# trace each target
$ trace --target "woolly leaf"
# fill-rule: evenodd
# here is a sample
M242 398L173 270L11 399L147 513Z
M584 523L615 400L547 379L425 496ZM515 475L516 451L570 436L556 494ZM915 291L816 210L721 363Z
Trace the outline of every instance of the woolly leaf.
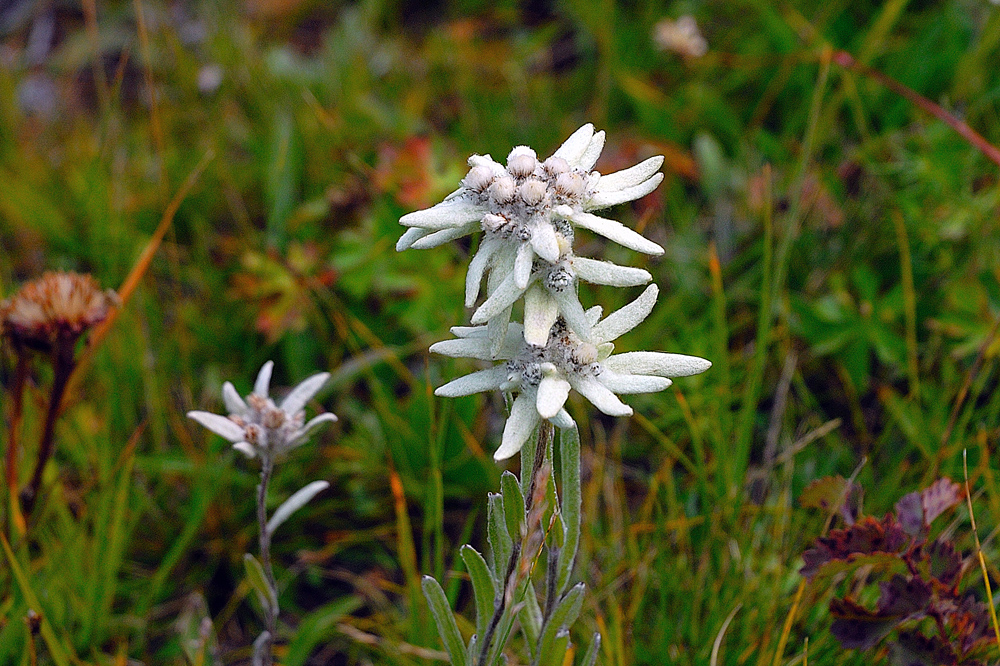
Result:
M461 555L469 573L473 588L476 608L476 630L477 636L484 636L489 622L493 614L497 597L494 580L482 555L469 545L464 545L461 550Z
M509 471L505 471L501 478L501 492L503 499L504 514L508 533L512 539L521 539L525 531L525 501L516 476Z
M429 576L424 576L421 586L435 621L442 643L450 658L452 666L466 666L466 647L460 633L444 592L439 583L433 578Z

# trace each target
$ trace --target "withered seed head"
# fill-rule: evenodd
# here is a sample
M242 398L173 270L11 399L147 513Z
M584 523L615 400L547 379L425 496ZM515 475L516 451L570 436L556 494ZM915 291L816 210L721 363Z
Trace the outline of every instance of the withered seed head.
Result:
M0 334L15 343L44 352L51 351L58 339L73 341L89 329L107 318L111 308L118 303L117 295L111 290L102 290L92 276L70 272L46 272L40 279L27 283L15 294L0 304Z

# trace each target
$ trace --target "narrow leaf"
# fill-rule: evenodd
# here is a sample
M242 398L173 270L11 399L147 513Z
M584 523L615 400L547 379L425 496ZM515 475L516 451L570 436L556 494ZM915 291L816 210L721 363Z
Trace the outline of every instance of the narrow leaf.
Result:
M482 555L471 546L466 545L461 548L461 556L466 565L472 583L476 608L476 636L484 636L496 605L497 599L496 587L488 566Z
M570 635L568 630L564 629L556 633L553 641L542 648L537 661L540 666L562 666L565 662L567 652L569 648L569 639Z
M601 634L595 632L592 640L586 651L582 660L580 666L595 666L600 649L601 641Z
M560 508L565 535L564 542L559 554L557 584L556 589L558 594L563 594L568 586L572 573L579 544L581 527L581 479L580 438L578 429L575 427L559 430L559 450L561 470L562 499Z
M267 524L267 531L271 534L296 511L305 505L320 492L328 488L330 484L327 481L319 480L310 483L295 493L279 506L270 519Z
M504 471L501 480L501 490L508 533L513 539L521 539L525 531L525 501L520 489L517 478L510 471Z
M248 581L257 594L266 611L270 608L277 608L277 600L276 591L272 589L268 583L262 566L258 560L249 552L244 555L244 563Z
M568 591L556 605L543 629L539 644L539 664L548 664L544 659L545 655L555 653L557 638L562 631L567 629L576 619L581 609L585 587L583 583L579 583Z
M513 545L507 526L504 513L503 500L500 494L491 493L488 499L488 515L487 536L491 549L492 569L495 580L501 581L505 580L507 565L512 551Z
M448 603L444 592L439 583L433 578L429 576L424 576L422 582L422 589L427 600L438 630L442 643L449 655L452 666L466 666L466 647Z
M518 613L518 619L525 636L526 641L532 660L537 656L535 652L537 648L543 622L543 615L535 594L526 594L524 603Z

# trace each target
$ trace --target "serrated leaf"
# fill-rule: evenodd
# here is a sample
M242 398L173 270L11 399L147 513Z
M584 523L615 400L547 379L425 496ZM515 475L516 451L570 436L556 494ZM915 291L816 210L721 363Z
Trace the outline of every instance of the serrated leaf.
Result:
M938 516L961 503L965 497L964 490L962 486L945 477L936 481L929 487L922 491L921 496L925 525L929 526Z
M937 539L926 550L929 566L929 574L946 586L950 586L956 582L961 572L963 558L956 550L953 544L948 541Z
M327 481L319 480L310 483L295 493L279 506L270 519L267 524L267 530L271 534L296 511L305 505L319 493L328 488L330 484Z
M883 581L880 585L880 595L877 605L877 614L884 616L895 616L906 617L923 611L931 599L932 590L930 585L918 577L895 574L887 581Z
M910 538L890 514L881 521L865 516L854 525L844 529L833 529L828 536L817 539L815 547L806 551L803 555L804 564L800 573L807 578L812 578L820 568L832 562L839 561L850 563L859 557L883 553L889 556L891 561L910 542Z
M513 547L513 543L507 528L501 494L491 493L488 498L488 513L487 536L490 546L492 570L494 579L502 582L506 577L506 571Z
M889 618L883 617L849 600L835 598L830 601L830 612L836 618L831 625L830 631L843 647L848 649L867 650L873 647L890 633L901 620L897 618Z
M510 471L505 471L501 478L501 492L503 499L504 512L508 533L512 539L520 540L524 536L525 528L525 501L516 477Z
M424 576L421 586L435 621L442 643L450 658L452 666L466 666L466 647L447 601L446 595L438 582L430 576Z
M277 600L276 591L272 589L268 583L261 563L251 553L246 553L243 558L247 579L251 586L257 594L260 601L266 612L277 607Z
M471 546L466 545L461 548L461 556L466 565L472 583L476 610L476 636L484 636L489 622L493 615L498 597L494 580L490 572L489 567L482 555Z

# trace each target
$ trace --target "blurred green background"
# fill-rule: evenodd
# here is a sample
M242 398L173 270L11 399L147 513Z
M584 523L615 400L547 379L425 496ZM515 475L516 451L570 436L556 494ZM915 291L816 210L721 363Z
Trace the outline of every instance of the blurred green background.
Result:
M245 394L264 361L276 361L275 386L290 386L318 370L334 373L318 401L341 418L277 470L274 506L309 479L328 479L333 486L283 528L275 547L284 622L280 659L286 664L422 664L441 659L437 639L418 589L421 572L442 579L457 611L470 611L471 595L456 548L467 541L484 551L485 500L502 471L491 461L505 417L499 396L434 399L432 389L474 366L428 355L426 347L469 319L461 301L469 240L429 251L394 252L401 214L434 204L457 186L472 152L502 157L524 143L546 156L585 121L609 133L597 170L606 173L663 153L665 181L653 195L608 213L667 248L664 258L643 257L593 236L579 239L577 252L648 269L662 292L652 316L617 346L695 354L713 360L714 368L661 394L635 396L633 419L607 419L575 396L569 410L583 427L585 531L577 574L589 587L579 632L604 634L601 664L707 664L718 636L717 664L797 664L806 636L812 664L865 664L872 658L843 651L829 633L828 590L806 587L781 655L775 655L799 580L800 554L821 531L826 516L797 506L800 490L822 475L859 473L868 512L877 514L941 474L960 479L965 447L987 559L1000 562L991 535L1000 521L996 444L1000 430L996 322L1000 307L997 167L949 127L871 79L830 61L839 48L954 112L996 146L1000 140L1000 9L986 0L609 2L604 0L124 2L0 1L0 298L51 268L92 273L106 288L122 284L185 181L193 182L142 280L66 406L30 540L14 544L24 579L18 582L8 558L0 568L0 663L28 664L27 585L73 664L249 663L249 645L261 628L242 573L241 553L256 547L253 499L257 467L183 417L189 409L221 410L221 383L230 379ZM38 363L25 401L23 476L30 472L51 373ZM658 21L693 15L708 46L704 55L661 48L654 39ZM583 285L582 302L616 308L639 294ZM15 361L4 352L0 378L9 387ZM57 663L39 637L39 663ZM723 621L739 605L724 637Z

